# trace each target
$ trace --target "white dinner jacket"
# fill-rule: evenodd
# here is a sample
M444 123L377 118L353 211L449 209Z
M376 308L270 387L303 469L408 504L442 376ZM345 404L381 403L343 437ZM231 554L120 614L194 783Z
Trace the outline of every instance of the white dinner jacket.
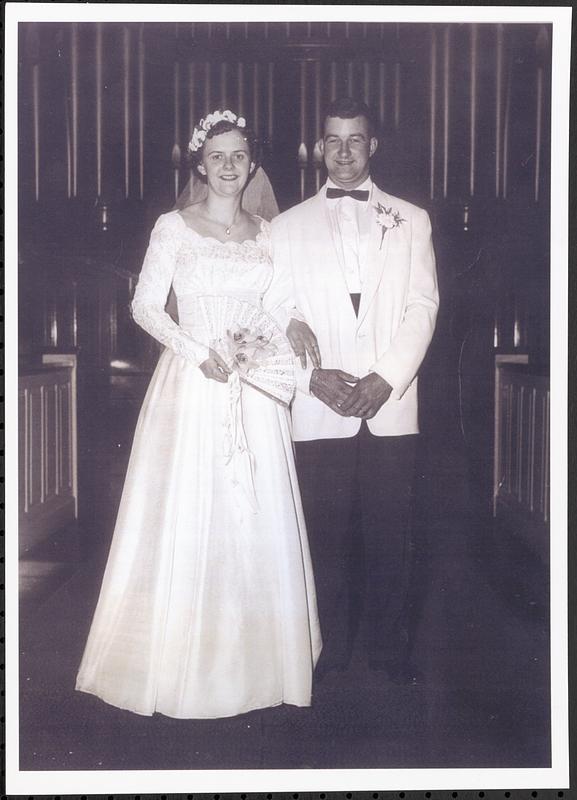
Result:
M388 195L373 184L370 200L363 213L369 214L367 243L364 253L364 283L357 318L346 285L340 248L329 219L324 187L315 196L283 213L272 221L271 239L275 272L280 275L292 274L295 304L318 338L323 368L338 368L361 378L374 370L393 387L390 398L368 424L370 432L380 436L418 433L417 374L432 337L438 309L438 290L430 221L426 211L401 199ZM341 417L309 392L311 365L305 371L299 370L299 388L292 405L293 437L296 441L355 436L362 422L358 417ZM399 214L404 221L384 234L377 220L377 203Z

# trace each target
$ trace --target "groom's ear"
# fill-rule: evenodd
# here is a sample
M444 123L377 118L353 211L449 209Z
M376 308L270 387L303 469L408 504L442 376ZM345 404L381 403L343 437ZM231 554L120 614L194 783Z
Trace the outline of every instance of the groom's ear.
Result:
M317 145L319 150L322 156L323 155L324 157L324 137L322 137L317 141Z
M369 155L371 158L376 151L378 147L378 139L375 137L371 137L370 142L369 151Z

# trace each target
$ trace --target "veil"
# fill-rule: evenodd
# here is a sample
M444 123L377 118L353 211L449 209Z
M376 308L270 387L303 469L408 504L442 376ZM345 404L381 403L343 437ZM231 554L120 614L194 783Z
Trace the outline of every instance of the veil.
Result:
M266 173L262 167L258 167L245 189L243 196L242 205L247 212L261 217L268 221L279 214L279 209L272 185ZM204 199L207 194L207 185L193 174L178 197L172 210L181 210ZM177 323L178 315L176 297L171 287L165 310Z
M244 209L250 213L262 217L268 221L279 214L279 209L272 186L267 174L262 167L259 167L245 188L242 204ZM207 185L193 174L177 199L173 210L181 210L203 199L207 194Z

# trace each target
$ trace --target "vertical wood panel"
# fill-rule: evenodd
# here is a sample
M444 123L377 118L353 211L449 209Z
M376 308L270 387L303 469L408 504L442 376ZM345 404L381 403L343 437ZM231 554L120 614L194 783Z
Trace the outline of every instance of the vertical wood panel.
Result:
M503 71L503 25L498 25L496 29L496 41L495 56L496 60L495 75L496 86L495 91L495 194L496 198L500 196L501 176L501 160L502 156L501 152L502 142L502 93Z
M477 112L477 57L478 29L476 24L472 24L470 34L471 38L470 45L470 143L469 193L472 198L475 193L476 144Z
M77 23L73 23L71 27L71 140L72 194L75 198L78 193L78 141L79 107L78 68L78 27Z
M44 500L58 493L58 457L57 452L59 448L58 423L58 385L53 385L46 388L44 403L44 423L45 435L44 458L44 468L45 482L44 491Z
M97 192L97 196L100 198L102 194L102 137L103 115L103 64L102 60L103 54L103 36L102 23L97 23L95 33L96 37L95 54L95 75L96 109L96 128L95 132L96 154Z
M123 99L124 121L124 188L125 198L128 198L130 193L130 87L130 31L126 26L123 30L123 86L124 92Z
M432 200L435 196L435 175L436 143L436 122L437 100L437 31L435 26L432 26L431 31L430 81L430 163L429 186L429 194Z
M33 109L33 129L34 151L34 174L35 200L38 202L40 198L40 87L39 64L34 64L32 68L32 87Z
M138 114L139 136L139 193L141 201L144 197L144 130L145 108L145 51L144 28L142 24L139 31L138 50Z
M542 115L543 93L543 70L540 66L537 70L536 109L536 122L535 145L535 167L534 190L534 198L535 202L539 202L540 184L541 160L542 134Z
M443 77L444 91L443 101L444 105L443 112L443 195L446 199L448 195L449 152L450 108L450 68L451 64L450 51L451 45L450 28L446 26L444 37L444 75Z

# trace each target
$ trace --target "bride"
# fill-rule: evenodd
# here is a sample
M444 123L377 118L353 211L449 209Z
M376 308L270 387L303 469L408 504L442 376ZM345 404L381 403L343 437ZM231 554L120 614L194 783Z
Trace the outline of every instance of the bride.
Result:
M242 209L242 193L255 167L254 143L243 119L228 111L216 111L196 126L189 148L208 189L206 197L195 205L161 215L153 229L132 304L134 320L165 346L145 397L137 426L113 539L95 614L75 686L123 709L146 715L156 712L179 718L218 718L280 704L310 705L312 674L321 645L311 564L293 457L287 405L294 390L294 358L284 332L291 318L290 281L274 274L269 254L269 224ZM246 333L259 345L250 352L255 379L231 350ZM178 325L163 309L171 285L178 299ZM245 327L231 328L231 308ZM317 360L312 333L305 346ZM272 363L267 380L266 359Z

